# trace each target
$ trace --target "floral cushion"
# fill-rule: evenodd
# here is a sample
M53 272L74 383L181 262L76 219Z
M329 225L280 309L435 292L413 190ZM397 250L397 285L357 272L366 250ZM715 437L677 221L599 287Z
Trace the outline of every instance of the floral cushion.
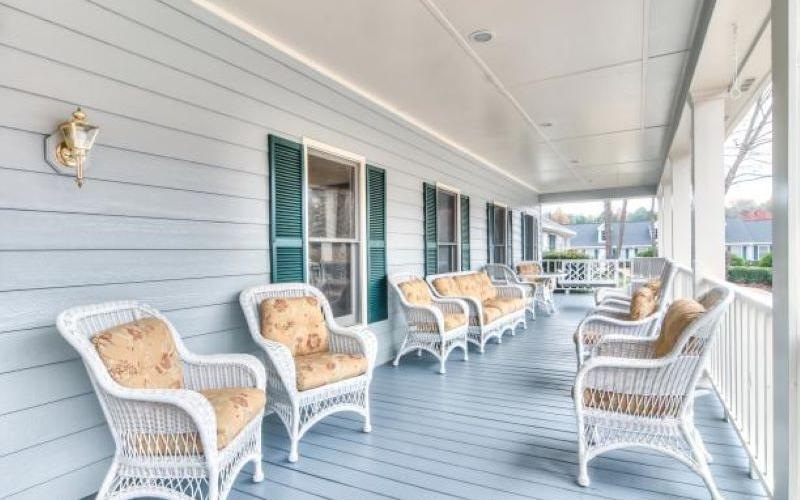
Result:
M492 307L500 310L505 315L523 309L524 305L524 301L521 299L509 297L496 297L496 298L484 301L483 303L484 307Z
M495 307L483 307L483 315L482 313L483 319L483 324L487 325L500 318L503 314L502 310Z
M91 341L112 378L119 384L129 388L150 389L175 389L183 387L183 368L172 336L168 326L160 319L149 317L108 329L92 337Z
M481 287L481 300L484 301L493 299L497 297L497 290L492 283L490 279L486 272L482 272L477 274L478 281Z
M630 306L630 319L635 321L647 318L649 316L654 313L657 308L657 302L653 292L650 288L644 287L640 287L632 296Z
M659 335L655 342L654 351L656 357L662 357L670 353L687 327L706 312L705 308L699 303L690 299L679 299L671 304L665 315ZM692 343L690 342L687 347Z
M481 300L481 290L482 288L480 279L477 274L468 274L464 275L459 275L454 277L453 279L457 285L460 291L460 296L474 299L480 302Z
M662 285L661 280L655 279L657 280L651 280L644 284L643 287L648 288L653 292L654 296L658 297L660 294Z
M319 387L366 373L367 369L367 359L361 355L324 352L295 357L296 377L298 390L302 391Z
M428 305L432 304L432 297L427 284L422 279L414 279L401 283L399 286L406 300L410 303L416 305Z
M222 449L234 439L248 423L252 421L266 405L266 395L264 391L254 388L237 388L210 389L198 391L209 400L215 412L217 423L217 443L218 449Z
M517 272L520 275L524 275L533 276L541 274L541 268L538 263L521 263L516 266Z
M433 285L436 290L440 295L445 296L459 296L461 292L458 285L452 277L441 277L433 280Z
M261 325L261 333L264 338L278 342L289 348L293 356L298 355L304 355L328 351L328 332L320 305L315 297L307 296L303 297L282 297L265 299L260 303Z
M233 388L211 389L199 391L210 403L215 413L217 424L217 448L222 451L242 430L249 423L256 417L266 404L266 395L262 389L235 387ZM133 434L129 439L132 448L139 454L154 456L193 455L203 454L204 449L199 434L191 432L172 434Z
M583 406L592 409L645 417L678 417L684 397L677 395L649 395L629 394L593 389L584 389Z
M445 331L449 331L462 326L467 325L467 316L462 313L450 313L444 315L444 323Z

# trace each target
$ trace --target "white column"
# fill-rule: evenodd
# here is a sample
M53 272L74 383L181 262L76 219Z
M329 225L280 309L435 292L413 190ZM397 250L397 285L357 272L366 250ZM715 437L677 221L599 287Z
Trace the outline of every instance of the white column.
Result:
M710 96L693 96L692 117L692 166L694 194L693 199L694 220L692 240L693 246L693 268L696 276L706 276L725 281L725 225L724 186L725 94L716 93Z
M773 0L771 28L772 38L773 141L772 145L773 183L773 380L774 387L773 426L775 441L773 463L774 499L779 500L800 500L800 449L798 397L798 343L800 296L800 186L800 156L797 139L800 135L800 74L797 64L800 53L798 35L800 27L800 7L797 0Z
M672 221L672 256L675 261L687 267L692 267L692 201L693 193L692 189L691 158L688 154L671 159L673 200Z
M674 259L672 243L673 239L673 199L672 184L671 180L662 182L660 190L661 194L659 201L659 232L658 236L659 248L659 256Z

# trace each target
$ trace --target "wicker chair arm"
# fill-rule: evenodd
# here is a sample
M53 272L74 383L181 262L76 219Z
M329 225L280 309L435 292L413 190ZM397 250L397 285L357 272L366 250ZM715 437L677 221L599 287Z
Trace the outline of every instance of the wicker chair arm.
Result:
M262 337L257 339L258 345L266 352L265 361L268 365L268 372L273 371L278 374L286 390L290 392L296 392L296 369L293 356L289 348L278 342L266 339Z
M633 336L621 334L610 334L603 337L594 347L592 351L592 356L601 356L622 358L643 359L652 359L654 356L655 339L651 337Z
M199 436L205 455L210 459L217 451L217 427L215 411L208 399L198 392L186 389L134 389L112 384L103 386L104 395L108 403L110 416L115 421L116 431L122 434L168 434L166 427L178 434L191 435L195 433ZM122 446L127 446L131 443L125 442Z
M607 297L600 302L597 306L604 307L608 307L629 308L631 303L631 297Z
M526 292L522 285L494 285L494 287L497 292L498 297L503 297L523 299L526 297Z
M266 386L266 377L264 367L255 356L244 354L226 354L202 355L191 353L185 353L183 360L184 368L184 378L186 386L193 390L199 390L232 387L250 387L264 390Z
M369 367L368 371L371 372L374 366L377 353L377 340L375 335L370 328L363 326L343 327L337 324L333 323L328 325L330 336L330 349L332 352L353 354L360 354L366 357Z
M606 316L614 318L622 319L629 318L630 314L630 305L622 306L617 306L607 305L603 304L593 309L590 314Z
M463 299L453 298L434 298L433 305L445 314L462 314L469 315L469 307Z

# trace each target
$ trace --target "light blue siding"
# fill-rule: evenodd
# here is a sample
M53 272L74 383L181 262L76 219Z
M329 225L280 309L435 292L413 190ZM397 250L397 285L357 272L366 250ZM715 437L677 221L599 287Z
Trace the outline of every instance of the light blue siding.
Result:
M0 326L0 498L73 498L89 494L97 488L113 446L83 368L52 326L57 313L70 305L125 298L143 299L163 310L176 323L191 348L202 352L253 351L237 302L239 290L269 280L266 138L271 132L295 140L307 136L365 156L370 163L387 169L388 270L422 269L422 182L435 180L455 186L471 197L472 264L475 269L485 261L485 201L498 199L514 207L535 204L536 194L443 144L185 1L42 1L10 0L0 3L0 107ZM70 178L57 176L43 160L43 139L80 104L101 128L85 187L78 191ZM380 340L379 360L389 360L401 333L395 307L388 320L374 325Z

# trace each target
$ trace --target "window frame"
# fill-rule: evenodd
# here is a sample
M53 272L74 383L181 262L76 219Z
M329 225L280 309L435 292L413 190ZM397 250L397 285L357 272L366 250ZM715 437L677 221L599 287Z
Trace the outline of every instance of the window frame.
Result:
M436 229L437 237L436 241L437 259L437 273L450 272L456 272L461 270L461 252L462 248L461 235L461 191L454 187L438 182L434 184L436 191L436 214L437 222ZM440 232L441 226L438 222L440 205L439 200L440 191L446 193L453 197L454 205L454 243L442 243L440 239ZM455 252L454 269L443 271L439 268L439 253L440 247L445 245L453 247Z
M303 184L306 190L303 202L304 219L303 224L303 241L305 260L304 264L305 268L306 282L311 283L309 247L312 239L309 233L310 208L309 159L309 150L316 151L339 157L345 160L356 164L356 186L357 190L356 209L357 223L355 224L356 238L313 238L314 243L323 242L336 243L345 242L357 245L357 272L355 292L358 309L352 322L344 322L343 325L367 325L368 319L367 309L368 305L367 288L367 227L366 212L367 208L366 189L366 161L365 157L307 137L302 137L303 159L304 163L303 174Z
M507 204L494 201L491 202L493 213L493 226L491 232L492 241L487 241L487 245L490 245L492 249L491 251L492 263L509 265L511 250L509 246L509 236L508 231L509 227L509 216L510 210ZM497 235L495 229L498 227L502 227L503 231L502 244L497 244ZM503 221L501 226L497 226L497 209L503 210ZM496 249L502 246L504 254L502 261L498 261ZM513 246L513 234L511 240Z

